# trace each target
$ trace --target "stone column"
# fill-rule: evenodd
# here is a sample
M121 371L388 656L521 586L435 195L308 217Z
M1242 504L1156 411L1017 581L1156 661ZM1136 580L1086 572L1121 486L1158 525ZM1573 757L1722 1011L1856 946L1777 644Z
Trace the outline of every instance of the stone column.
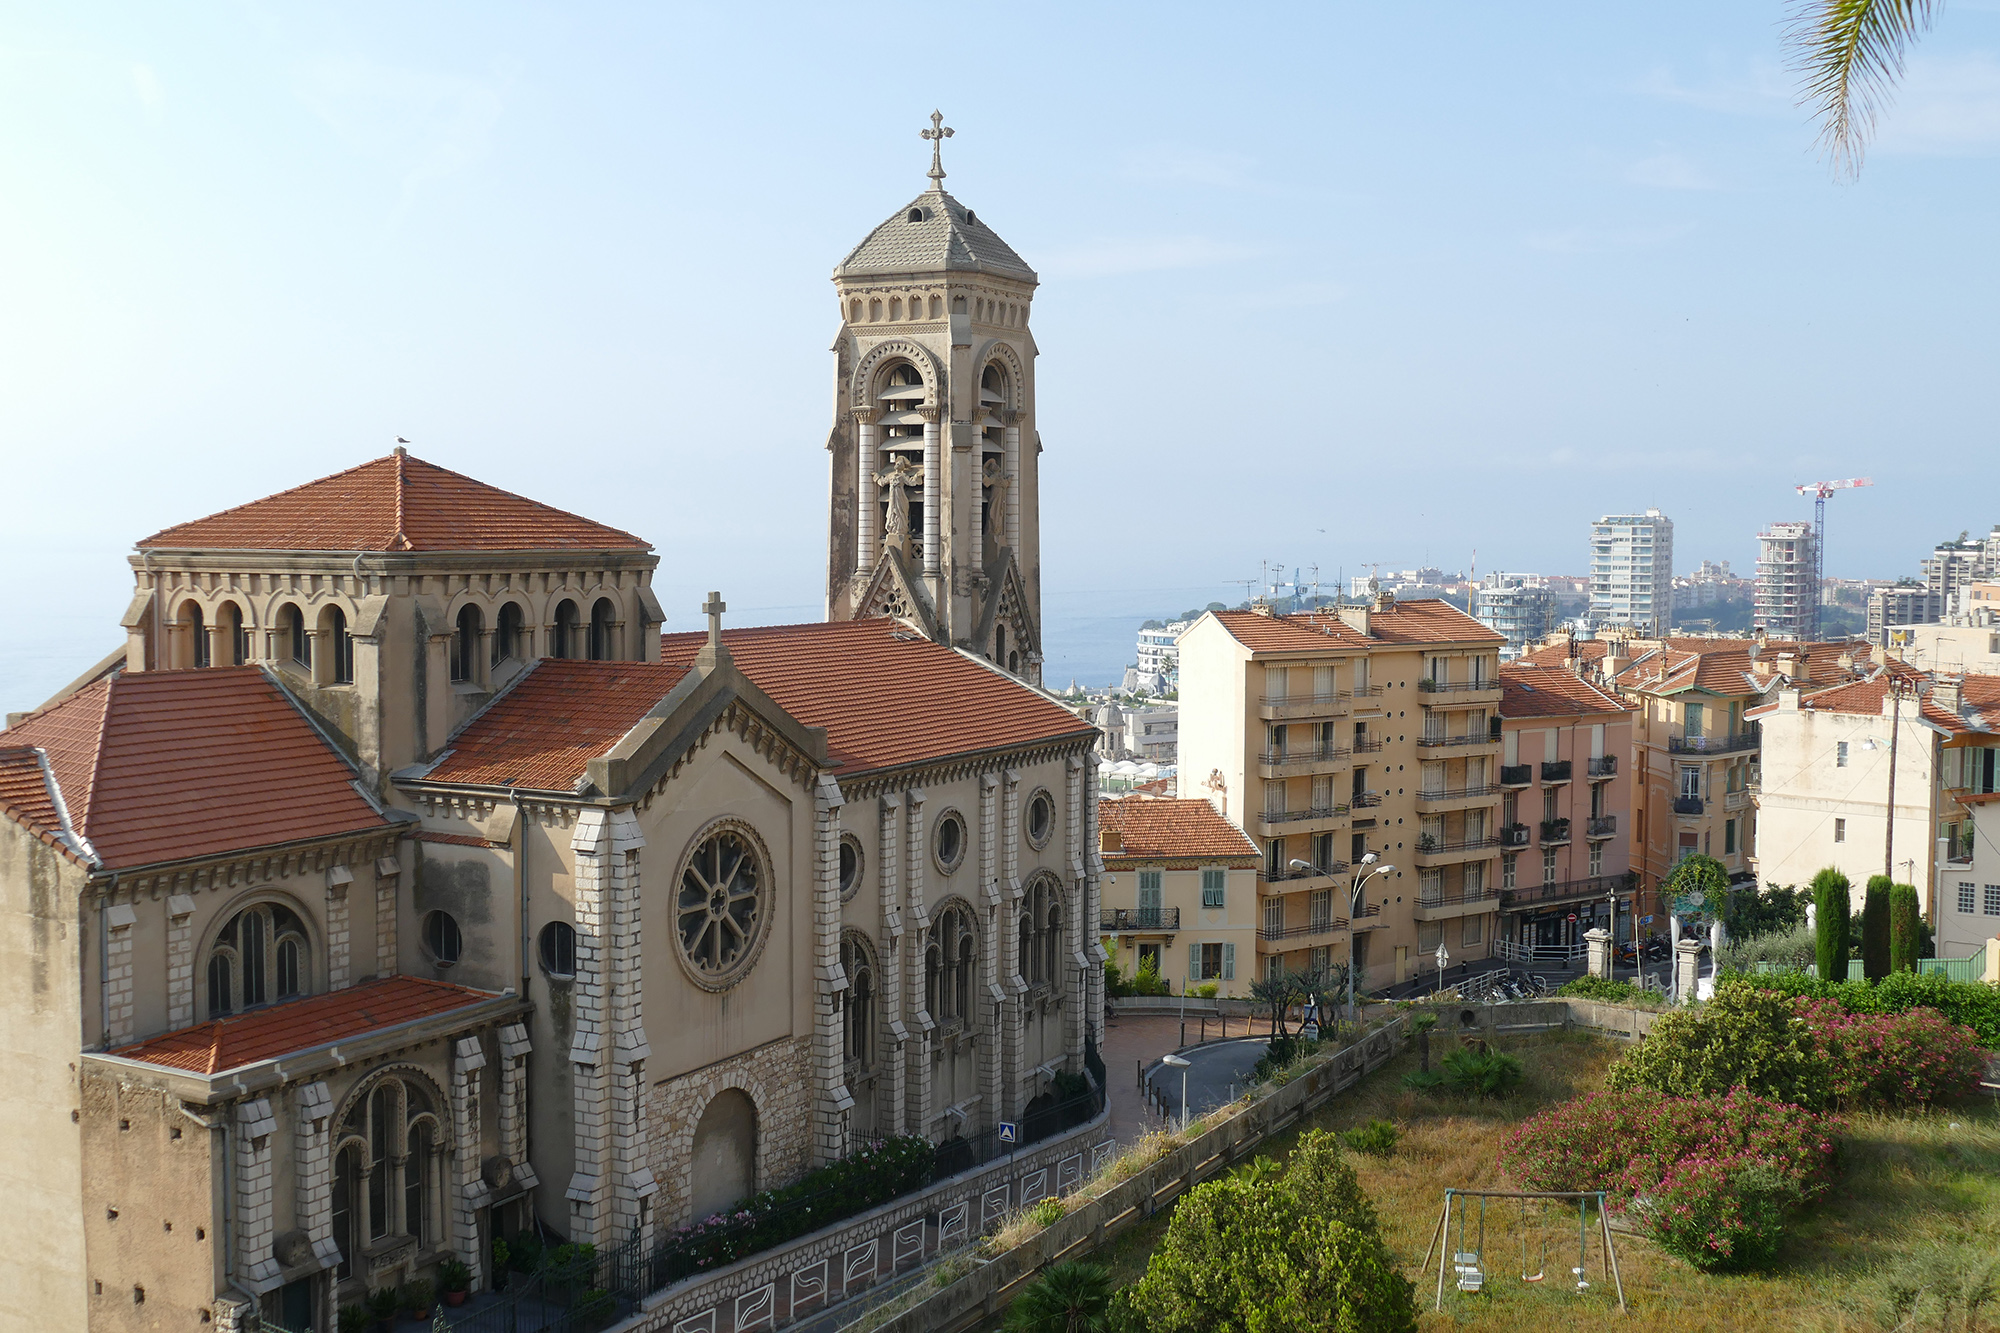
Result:
M1703 946L1700 940L1678 940L1675 945L1676 977L1676 998L1679 1003L1690 1003L1696 999L1699 974L1699 955Z
M831 776L823 773L818 780L814 795L815 829L812 888L814 910L815 1052L814 1164L823 1165L843 1157L848 1149L853 1100L844 1078L844 999L850 982L840 966L841 908L839 886L840 815L845 799Z
M1007 510L1003 521L1006 546L1018 553L1020 540L1021 487L1020 468L1020 426L1010 423L1005 430L1005 445L1004 464L1008 482Z
M294 1185L296 1224L307 1233L315 1258L326 1268L336 1267L342 1259L337 1239L332 1234L331 1205L331 1153L334 1105L326 1083L318 1081L297 1088L294 1130Z
M573 1174L565 1194L571 1205L570 1239L605 1244L611 1239L610 1190L613 1167L606 1066L610 1056L606 994L610 961L606 937L609 926L609 861L613 842L608 811L592 807L579 812L571 843L576 862L574 881L575 973L572 985L572 1030L569 1047L573 1104Z
M458 1039L453 1045L450 1092L453 1131L452 1150L446 1157L449 1184L446 1194L448 1213L445 1221L449 1245L473 1271L474 1291L480 1286L483 1268L476 1213L489 1202L490 1194L481 1170L483 1155L480 1072L487 1064L481 1043L475 1035ZM429 1165L419 1160L407 1163L406 1170L426 1171Z
M981 970L980 1009L987 1017L983 1025L987 1039L978 1046L980 1083L986 1127L1005 1117L1002 1107L1003 1058L1001 1048L1006 1022L1002 937L1008 933L1000 888L1000 860L998 814L1000 779L994 772L983 772L979 776L981 843L980 882L980 914L985 924L984 947L980 951Z
M642 893L640 853L646 844L633 811L628 808L614 812L611 819L610 895L610 966L606 974L614 1060L612 1092L614 1195L617 1229L610 1240L617 1244L636 1234L648 1245L652 1234L652 1202L658 1190L651 1170L645 1065L651 1054L644 1027L642 1000L643 960L641 930Z
M192 917L196 909L194 897L183 894L169 896L167 907L167 1023L170 1030L192 1026L195 1020L195 1002Z
M909 1066L929 1016L923 1012L923 978L920 931L905 929L900 909L899 856L901 797L891 792L878 798L877 882L880 909L885 933L883 952L883 1002L887 1015L891 1047L883 1064L884 1089L878 1099L878 1113L886 1104L886 1122L881 1127L889 1136L911 1132L907 1123Z
M941 576L941 542L942 526L940 425L936 406L918 409L924 416L924 500L923 573L928 580Z
M104 1024L108 1046L114 1048L128 1044L134 1039L134 1007L133 927L136 923L136 912L129 904L113 904L105 914L105 927L108 937L105 964Z
M378 858L375 864L377 878L375 913L376 957L376 977L395 976L399 970L398 951L399 898L398 885L401 872L401 862L394 856Z
M999 912L1002 984L1006 997L1001 1009L1001 1119L1018 1122L1020 1118L1023 1063L1023 999L1027 989L1019 947L1019 920L1022 909L1023 890L1019 872L1020 799L1018 771L1010 769L1003 774L1000 829L1002 904Z
M1082 1069L1086 1023L1089 964L1084 951L1085 933L1085 910L1089 894L1082 836L1084 829L1083 800L1083 759L1073 755L1066 761L1066 791L1065 846L1069 890L1063 905L1066 965L1063 991L1066 1067L1071 1073Z
M273 1253L274 1234L272 1140L276 1127L267 1099L260 1098L238 1103L235 1109L235 1167L236 1285L255 1296L280 1286L281 1271Z
M535 1189L540 1183L528 1156L528 1079L527 1058L531 1051L531 1041L524 1024L514 1023L499 1030L500 1076L498 1119L501 1152L510 1165L513 1179L528 1189Z
M1101 925L1102 915L1101 890L1104 871L1101 855L1097 777L1094 756L1086 753L1083 758L1083 840L1086 875L1084 913L1088 944L1084 952L1088 961L1087 978L1086 1022L1089 1036L1101 1044L1104 1038L1104 974L1102 964L1110 959L1102 943ZM1254 950L1250 965L1253 971L1256 967Z
M329 867L326 873L327 980L328 990L340 990L351 984L351 940L349 892L353 879L352 871L344 864Z
M1608 980L1612 979L1612 954L1610 933L1602 928L1594 928L1584 932L1588 953L1588 972L1592 976Z
M208 647L208 661L211 668L234 665L234 647L228 626L218 623L206 626L205 630Z
M856 408L853 413L857 428L856 481L856 556L854 573L863 579L871 573L875 562L875 499L878 489L874 476L878 460L876 414L874 408Z
M924 946L931 936L932 926L925 900L926 860L924 807L926 796L922 788L910 788L904 795L904 887L907 915L904 925L913 938L912 959L916 975L922 978ZM908 1091L911 1132L929 1137L934 1110L931 1051L938 1034L938 1015L929 1013L924 1003L923 983L919 981L911 987L915 995L914 1006L921 1032L910 1053Z
M983 581L986 567L984 555L984 506L985 502L984 457L983 434L976 433L976 441L970 452L970 488L968 523L970 538L968 548L970 565L977 580ZM983 654L985 650L982 646L978 651Z

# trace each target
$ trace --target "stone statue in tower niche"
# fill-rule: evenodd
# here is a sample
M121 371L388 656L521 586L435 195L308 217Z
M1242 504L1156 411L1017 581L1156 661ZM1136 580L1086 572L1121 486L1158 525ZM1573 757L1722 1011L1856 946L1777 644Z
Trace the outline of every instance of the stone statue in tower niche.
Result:
M888 506L883 538L883 549L898 548L907 560L916 558L917 553L910 523L910 506L907 488L920 483L923 478L923 468L905 459L896 459L892 465L875 474L876 483L888 488Z
M1005 472L1003 462L997 458L986 458L983 465L982 478L986 493L986 521L984 531L987 549L984 555L989 559L995 558L999 550L1006 546L1006 525L1008 493L1012 483L1012 477Z

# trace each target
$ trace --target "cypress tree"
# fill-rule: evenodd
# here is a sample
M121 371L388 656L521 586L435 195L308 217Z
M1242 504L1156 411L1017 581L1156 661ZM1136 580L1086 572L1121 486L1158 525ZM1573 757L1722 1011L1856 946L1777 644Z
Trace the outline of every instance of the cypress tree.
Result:
M1917 891L1912 884L1900 883L1892 886L1889 894L1890 942L1890 970L1898 972L1916 972L1920 931L1920 911Z
M1872 982L1887 975L1891 969L1890 928L1890 902L1891 880L1887 875L1870 876L1866 886L1862 918L1862 934L1861 953L1865 978Z
M1812 882L1816 915L1816 961L1820 977L1825 980L1840 981L1847 979L1851 906L1850 900L1851 882L1838 868L1826 867L1815 875Z

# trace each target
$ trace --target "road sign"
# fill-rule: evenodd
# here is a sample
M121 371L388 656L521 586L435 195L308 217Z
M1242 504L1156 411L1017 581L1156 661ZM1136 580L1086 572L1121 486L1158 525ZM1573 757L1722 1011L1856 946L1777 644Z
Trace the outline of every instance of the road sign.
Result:
M1651 925L1655 919L1653 915L1649 914L1641 918L1641 924Z
M998 1132L999 1142L1005 1144L1012 1144L1018 1141L1018 1130L1016 1122L1001 1121L998 1126Z
M1567 916L1567 920L1572 923L1578 920L1577 914L1572 913Z

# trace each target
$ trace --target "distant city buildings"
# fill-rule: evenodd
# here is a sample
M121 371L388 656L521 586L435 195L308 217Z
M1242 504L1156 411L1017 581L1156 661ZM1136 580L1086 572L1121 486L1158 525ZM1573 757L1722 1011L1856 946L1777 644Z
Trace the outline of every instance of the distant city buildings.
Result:
M1665 633L1669 627L1673 602L1673 524L1656 508L1634 515L1605 515L1593 524L1589 619L1593 626L1617 626L1644 633Z
M1817 547L1813 525L1807 521L1773 523L1768 530L1760 534L1753 626L1771 636L1806 640L1816 636L1818 597Z
M1558 614L1556 593L1541 576L1497 573L1484 578L1471 595L1471 612L1476 619L1507 639L1506 646L1501 649L1502 658L1509 660L1519 656L1526 647L1543 639L1554 629Z
M1673 578L1674 606L1677 611L1698 609L1750 594L1753 587L1752 581L1733 575L1729 561L1704 560L1693 574Z
M1906 645L1909 641L1904 627L1935 625L1944 619L1946 600L1942 595L1912 580L1873 590L1867 602L1867 636L1871 643L1884 647Z

